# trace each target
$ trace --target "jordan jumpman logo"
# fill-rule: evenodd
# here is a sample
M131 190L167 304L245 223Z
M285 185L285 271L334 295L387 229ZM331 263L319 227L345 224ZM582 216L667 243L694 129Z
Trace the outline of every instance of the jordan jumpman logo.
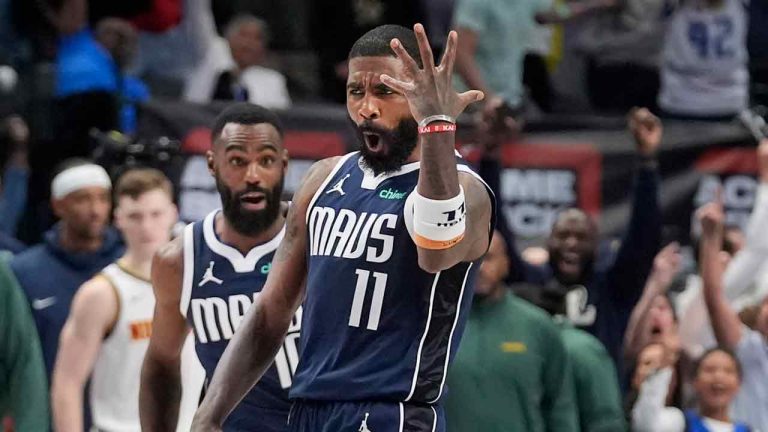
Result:
M203 276L202 280L199 282L198 286L201 286L209 282L213 282L220 285L224 282L222 280L214 276L213 273L214 262L210 261L209 265Z
M359 432L371 432L367 425L367 420L369 416L369 413L365 413L365 418L364 418L358 431Z
M350 174L347 174L342 178L330 189L325 194L329 194L333 192L338 192L341 196L345 195L345 193L342 188L345 181L349 176L350 178Z

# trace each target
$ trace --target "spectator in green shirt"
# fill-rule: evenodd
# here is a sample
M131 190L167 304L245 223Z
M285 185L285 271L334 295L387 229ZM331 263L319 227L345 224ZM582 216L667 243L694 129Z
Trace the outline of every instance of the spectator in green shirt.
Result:
M509 261L503 239L499 233L495 233L488 252L480 269L474 301L461 345L448 376L449 391L446 402L447 429L453 432L552 431L578 431L577 413L570 381L570 370L565 348L558 328L544 311L514 296L503 282L509 268Z
M556 297L536 296L529 293L542 291L540 287L527 284L515 284L511 290L536 299L537 303L559 323L562 341L568 357L571 379L569 383L576 406L578 421L574 431L593 432L625 432L627 428L622 396L614 363L606 348L598 339L587 332L573 327L573 324L560 314L560 302ZM561 290L553 286L554 293Z
M562 336L572 369L573 381L573 389L578 411L580 430L584 432L622 432L628 430L622 405L622 398L617 379L617 374L612 360L602 343L592 335L582 330L574 328L568 322L561 325Z
M0 418L14 425L14 430L21 432L32 431L49 431L49 422L48 389L40 345L34 322L25 297L8 265L9 253L4 252L0 254Z

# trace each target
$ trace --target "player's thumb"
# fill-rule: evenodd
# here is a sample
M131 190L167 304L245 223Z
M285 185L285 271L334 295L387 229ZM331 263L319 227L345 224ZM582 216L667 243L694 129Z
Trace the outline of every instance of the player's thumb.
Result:
M464 107L472 103L479 102L485 98L484 92L477 90L470 90L459 95L460 99L463 103Z

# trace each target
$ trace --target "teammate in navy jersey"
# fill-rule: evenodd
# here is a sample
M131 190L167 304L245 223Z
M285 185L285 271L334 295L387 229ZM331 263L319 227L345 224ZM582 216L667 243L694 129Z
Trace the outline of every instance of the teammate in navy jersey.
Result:
M195 348L208 380L212 377L223 352L253 302L257 299L270 271L272 258L285 233L285 218L280 201L288 158L282 142L282 129L276 116L265 108L248 104L237 104L226 109L216 120L212 132L213 149L207 155L210 172L215 177L222 204L222 211L215 211L203 220L187 226L183 234L157 253L152 266L152 280L157 300L152 335L143 368L140 398L141 425L143 431L170 431L175 422L179 406L179 355L185 338L191 328L195 337ZM224 422L225 431L272 432L285 431L290 407L288 393L298 360L297 344L301 312L299 308L281 334L280 346L270 353L275 359L258 385L246 387L234 405L245 397Z
M455 154L455 118L470 104L484 97L478 90L459 94L450 85L458 35L451 32L441 65L435 66L424 28L418 24L414 31L390 25L376 28L360 38L350 50L347 92L347 111L360 132L360 151L318 162L308 171L289 212L285 237L275 257L268 281L224 354L193 423L194 431L218 431L228 412L269 367L298 306L304 302L300 358L291 393L294 402L289 419L289 431L366 431L381 432L445 430L441 403L447 366L461 339L480 259L487 250L493 226L494 200L488 188Z

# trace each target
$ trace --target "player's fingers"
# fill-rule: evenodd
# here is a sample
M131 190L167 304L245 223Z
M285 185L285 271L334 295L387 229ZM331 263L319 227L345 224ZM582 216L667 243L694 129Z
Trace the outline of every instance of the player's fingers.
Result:
M456 31L451 31L448 36L446 47L440 64L440 72L450 80L452 77L455 63L457 47L457 42L458 36Z
M424 70L432 72L435 68L433 55L424 27L420 23L416 23L414 27L414 31L416 36L421 57L422 57L422 62L424 66Z
M410 75L414 75L419 69L419 67L417 63L405 49L399 39L395 38L390 43L390 45L397 57L399 59L403 62L405 67L407 71Z
M485 96L483 92L478 90L471 90L457 95L462 103L462 109L471 104L483 100Z
M445 50L443 50L443 56L440 60L440 64L439 69L444 71L446 70L451 73L453 73L453 62L456 58L456 46L458 39L458 35L455 30L451 30L448 34L448 38L445 42Z
M383 83L396 91L403 94L407 94L411 92L415 89L415 83L398 80L386 74L381 74L380 78Z

